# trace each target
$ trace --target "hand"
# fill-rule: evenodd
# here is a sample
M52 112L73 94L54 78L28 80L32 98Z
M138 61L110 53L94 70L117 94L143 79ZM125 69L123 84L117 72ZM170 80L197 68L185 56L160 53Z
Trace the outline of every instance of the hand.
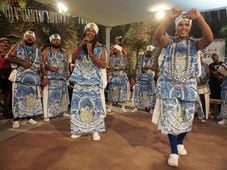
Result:
M182 11L183 10L177 7L173 7L170 12L170 14L171 18L175 18L181 15Z
M48 81L47 77L45 78L43 77L41 84L44 88L48 83Z
M199 9L194 8L192 9L189 11L188 11L186 15L187 15L187 18L194 20L200 17L201 15L201 13L197 10Z
M91 36L85 36L82 41L81 43L84 45L91 41Z
M25 68L26 69L28 69L32 67L33 66L32 63L28 62L29 61L24 61L21 66Z
M59 70L60 69L56 66L49 66L49 68L48 69L53 72L58 72Z

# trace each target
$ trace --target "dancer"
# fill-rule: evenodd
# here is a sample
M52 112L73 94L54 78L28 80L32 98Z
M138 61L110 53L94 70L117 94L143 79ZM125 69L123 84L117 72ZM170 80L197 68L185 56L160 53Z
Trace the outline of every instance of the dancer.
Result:
M178 166L179 155L186 155L187 151L183 143L186 134L191 130L194 117L195 107L195 103L198 96L196 78L201 72L200 58L196 55L197 51L202 49L209 45L213 40L213 33L203 17L197 9L192 9L187 12L183 12L179 7L173 7L167 16L161 23L157 29L155 34L155 38L160 46L165 49L165 53L164 58L160 67L161 75L157 82L157 100L153 115L152 121L157 124L163 134L168 135L171 149L171 153L168 159L168 165L176 167ZM192 20L197 21L202 33L202 37L198 39L191 38L189 35L191 28ZM165 32L173 19L175 19L176 36L172 37L168 36ZM160 115L159 116L154 112L159 110Z
M42 53L42 66L41 70L42 74L43 98L44 120L45 121L50 121L50 117L51 118L55 117L61 114L65 115L68 110L69 100L68 88L67 83L69 76L69 66L67 57L66 53L60 46L61 39L60 35L56 34L52 34L49 38L51 46L50 48L46 48Z

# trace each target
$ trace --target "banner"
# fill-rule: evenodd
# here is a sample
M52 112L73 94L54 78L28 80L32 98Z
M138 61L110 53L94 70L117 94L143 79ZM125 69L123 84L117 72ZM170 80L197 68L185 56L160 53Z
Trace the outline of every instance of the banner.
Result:
M222 61L224 61L225 55L225 39L215 39L208 47L203 50L202 51L204 55L203 61L207 63L208 64L212 63L213 62L211 57L213 53L215 53L219 56L219 60Z
M4 6L2 9L4 15L11 23L23 21L24 22L28 22L45 23L43 22L54 24L65 24L69 23L69 16L64 14L61 14L57 12L53 11L42 10L34 9L29 9L14 7L7 5L8 6Z
M70 15L62 14L58 12L54 11L41 10L35 9L31 9L14 7L7 5L8 6L3 6L3 8L1 9L4 15L11 23L23 21L21 22L31 22L42 23L61 24L68 24L70 19ZM86 24L91 21L77 16L73 16L71 17L76 18L77 23L82 25Z

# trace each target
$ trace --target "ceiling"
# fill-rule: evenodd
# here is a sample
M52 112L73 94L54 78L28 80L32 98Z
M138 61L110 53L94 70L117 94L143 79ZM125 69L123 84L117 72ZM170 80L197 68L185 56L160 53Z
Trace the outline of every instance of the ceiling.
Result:
M198 8L201 12L210 11L221 9L227 9L227 0L168 0L35 0L44 4L57 4L57 2L61 2L65 4L68 8L68 13L71 15L81 17L105 26L115 26L120 25L137 22L145 21L153 17L156 11L165 10L169 10L172 6L177 6L185 10L189 10L193 8Z

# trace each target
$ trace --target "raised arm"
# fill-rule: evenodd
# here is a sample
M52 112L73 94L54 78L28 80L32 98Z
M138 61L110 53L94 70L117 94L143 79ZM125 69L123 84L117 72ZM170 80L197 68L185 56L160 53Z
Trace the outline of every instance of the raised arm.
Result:
M166 16L167 17L163 19L160 24L156 30L155 34L155 38L159 45L163 48L165 48L169 42L170 41L170 37L167 35L165 35L165 33L172 20L174 19L180 15L182 11L180 8L175 7L173 8L168 12L170 13Z
M194 8L192 9L191 10L187 12L187 17L190 19L195 20L198 24L202 32L202 38L199 39L196 43L197 50L201 50L208 46L213 40L213 34L209 26L202 15L200 13L197 9Z

